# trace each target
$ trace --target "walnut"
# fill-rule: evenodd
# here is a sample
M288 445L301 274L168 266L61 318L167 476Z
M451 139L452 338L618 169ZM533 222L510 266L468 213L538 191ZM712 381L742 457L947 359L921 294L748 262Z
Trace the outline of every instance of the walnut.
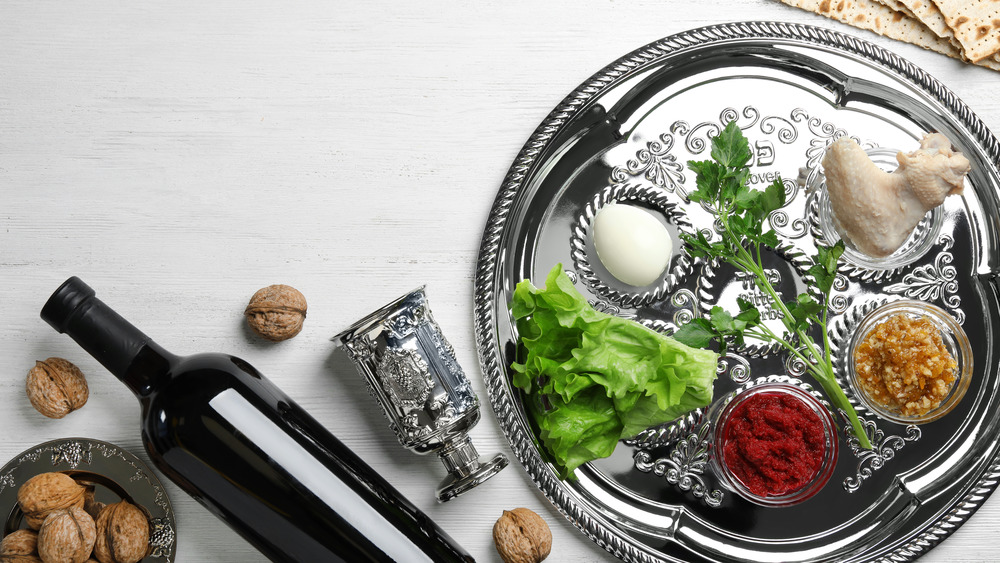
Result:
M49 472L34 476L23 484L18 491L17 497L19 506L24 514L28 524L33 529L39 529L47 515L53 510L84 506L86 489L66 474L54 472Z
M74 507L67 509L60 509L49 514L45 519L38 533L38 554L45 563L84 563L90 556L93 550L97 535L94 520L80 507Z
M87 401L89 394L88 386L84 375L78 367L65 359L53 357L43 361L37 361L35 366L28 373L26 381L26 393L34 408L47 417L58 419L83 406Z
M0 554L0 563L43 563L37 554L31 553L33 554Z
M0 563L43 563L37 554L8 554L6 555L0 554Z
M22 556L32 556L36 554L37 546L37 532L29 529L21 529L13 532L4 537L0 544L0 562L5 563L17 561L27 561Z
M271 341L282 341L293 337L301 331L307 310L307 305L304 295L294 288L286 285L277 284L260 289L252 297L244 312L248 325L259 335Z
M493 538L498 552L505 563L537 563L542 561L551 553L552 539L551 532L547 524L539 515L527 508L516 508L511 511L504 511L493 527Z
M36 553L31 553L29 554L0 554L0 563L43 563Z
M97 520L97 540L94 547L94 557L102 563L136 563L145 557L149 549L150 532L148 519L142 509L124 500L107 506L101 512Z
M96 487L93 483L78 481L78 482L85 487L84 502L83 508L96 521L101 511L106 505L102 502L96 500Z

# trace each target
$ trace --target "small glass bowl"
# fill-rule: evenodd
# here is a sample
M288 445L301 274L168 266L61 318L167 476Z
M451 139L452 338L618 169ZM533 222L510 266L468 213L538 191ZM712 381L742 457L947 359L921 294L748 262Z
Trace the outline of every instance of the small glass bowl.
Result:
M847 350L845 361L849 383L862 403L869 409L880 417L902 424L921 424L937 420L951 411L962 399L969 387L973 368L973 356L967 335L951 314L936 306L922 301L906 299L892 302L877 308L863 318L854 331ZM921 415L907 416L890 406L883 405L873 399L861 385L854 361L856 349L876 326L897 313L902 313L913 319L924 317L931 321L941 334L944 345L957 363L955 379L949 393L937 407Z
M785 507L795 505L805 501L817 494L831 478L837 462L839 451L839 444L834 420L828 409L823 406L819 400L806 391L794 385L785 383L765 383L745 390L732 399L718 414L714 424L712 465L722 484L747 500L758 505L773 507ZM724 452L728 427L735 409L749 399L760 394L779 394L793 397L801 401L818 416L822 426L825 447L822 461L817 471L804 486L779 495L759 495L751 492L734 472L727 462Z
M825 177L821 172L815 181L819 183L818 215L817 219L822 233L819 242L826 245L832 245L843 238L845 245L843 260L858 267L870 270L892 270L906 266L920 259L937 243L945 215L943 208L939 206L928 212L914 228L900 247L888 256L882 257L869 256L856 248L850 240L842 236L830 200L825 181ZM879 168L891 174L898 166L897 155L901 151L889 148L872 148L864 151Z

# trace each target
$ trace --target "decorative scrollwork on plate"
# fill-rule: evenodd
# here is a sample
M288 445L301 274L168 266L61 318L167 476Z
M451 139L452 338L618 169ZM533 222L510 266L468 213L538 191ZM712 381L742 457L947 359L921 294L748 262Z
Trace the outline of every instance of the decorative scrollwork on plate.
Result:
M166 518L152 518L149 523L150 525L149 548L149 557L160 558L167 557L172 551L176 539L176 535L170 520Z
M796 141L799 135L797 127L785 118L778 116L768 116L761 121L760 128L761 132L769 135L777 132L777 136L780 142L786 144L790 144Z
M760 110L753 106L745 106L741 111L728 106L719 113L718 122L708 121L693 124L685 120L674 121L667 130L635 151L635 157L613 167L610 176L611 183L625 183L639 177L670 193L678 193L684 201L688 201L688 192L684 187L686 180L684 165L673 152L680 136L684 150L691 156L700 155L710 146L712 137L718 134L722 126L733 121L743 130L757 129L766 138L756 140L751 148L753 163L759 166L771 166L775 160L774 138L779 144L790 145L800 138L799 124L804 123L812 136L806 154L806 175L801 183L807 186L814 184L820 174L819 163L827 148L836 140L847 135L846 131L833 124L811 116L805 109L795 108L787 116L775 115L762 116ZM777 231L791 226L792 231L782 234L791 238L803 237L808 231L808 224L800 219L793 220L780 211L771 216L772 225ZM798 195L800 183L790 178L784 180L786 188L786 203L792 202ZM853 137L863 148L877 148L875 143ZM773 173L766 173L760 178L768 183L777 177Z
M809 233L808 222L804 219L800 218L790 219L787 209L787 202L797 194L797 185L794 180L784 179L782 181L785 188L786 196L786 207L774 211L769 215L768 220L773 230L780 236L786 239L796 239L801 238Z
M851 424L847 414L843 410L837 409L843 421L848 444L854 456L859 458L856 475L846 477L843 482L843 486L846 491L852 493L860 489L863 483L895 456L896 452L901 449L908 443L918 440L921 436L921 430L915 425L907 425L903 436L892 435L886 436L884 432L873 422L864 418L860 419L866 434L873 447L869 450L861 447L858 438L853 433Z
M677 308L673 318L675 324L679 327L691 321L698 315L698 306L695 293L688 289L681 289L674 293L670 300L672 305Z
M719 359L717 370L717 375L722 375L728 372L730 379L738 385L746 384L750 379L751 373L751 369L749 361L743 357L737 354L728 353Z
M684 167L671 152L674 144L674 136L669 133L662 133L657 140L647 142L644 148L637 151L634 159L629 159L624 167L620 166L614 167L611 173L611 180L615 183L627 183L631 177L642 176L654 185L670 192L678 191L685 200L688 194L683 187L685 180Z
M52 449L52 464L57 465L64 462L68 465L70 469L76 469L81 463L85 463L89 464L92 458L91 447L89 444L85 447L80 442L74 441L68 441Z
M937 241L941 248L933 263L920 266L904 276L902 282L889 285L884 288L886 292L898 295L902 295L908 298L932 302L939 300L952 312L959 324L964 324L965 314L960 308L961 298L958 292L957 270L952 264L954 257L950 251L955 241L947 234L942 234Z
M670 125L670 132L685 136L684 148L694 156L703 152L709 147L711 143L710 139L718 135L721 130L720 125L710 122L704 122L691 126L687 121L679 120Z
M594 304L596 310L607 312L623 318L629 318L655 331L671 335L680 327L688 323L699 315L698 302L694 292L688 289L680 289L670 296L669 302L675 309L671 320L639 318L636 314L622 312L618 307L601 303L601 307ZM614 310L613 314L610 310Z
M785 360L785 368L788 374L796 378L801 377L807 373L809 366L802 358L790 354Z
M679 240L675 241L674 252L668 267L657 284L631 290L613 287L599 275L595 268L599 261L591 262L588 250L593 249L592 238L593 222L601 208L611 203L628 203L644 205L661 213L669 225L680 234L694 235L695 231L684 212L674 203L669 201L664 191L631 184L614 184L599 192L585 207L575 221L570 240L570 246L575 268L586 285L597 295L613 304L627 308L637 308L662 300L675 289L694 270L694 260L690 255L686 245Z
M720 506L724 498L724 493L719 490L710 490L703 477L709 462L710 441L709 437L711 424L703 422L696 432L691 434L676 444L667 457L658 458L654 460L649 451L641 449L634 453L633 458L636 469L643 472L652 472L656 475L664 477L667 482L682 491L689 492L696 498L701 499L709 506L714 508Z
M720 124L726 124L730 122L736 122L741 130L746 130L751 128L760 120L760 112L754 106L745 106L741 112L733 108L726 108L721 111L719 117ZM747 120L742 123L740 122L741 118Z
M846 311L850 301L844 293L850 289L851 283L848 277L838 273L833 282L829 305L830 311L834 314L840 314Z
M646 429L632 438L621 440L623 444L633 447L647 450L670 445L693 431L701 421L705 412L705 408L697 408L670 422Z

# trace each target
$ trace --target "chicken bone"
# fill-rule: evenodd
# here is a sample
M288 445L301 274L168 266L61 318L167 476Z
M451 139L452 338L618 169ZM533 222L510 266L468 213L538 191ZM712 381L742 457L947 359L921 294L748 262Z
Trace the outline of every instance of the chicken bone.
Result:
M841 237L862 253L875 258L887 257L899 249L927 212L942 204L947 196L962 194L965 176L970 170L970 161L959 152L953 151L949 139L940 133L929 133L922 138L919 150L909 153L898 152L897 156L898 168L889 174L877 166L854 140L844 136L831 144L822 160L827 190L834 217L834 225Z

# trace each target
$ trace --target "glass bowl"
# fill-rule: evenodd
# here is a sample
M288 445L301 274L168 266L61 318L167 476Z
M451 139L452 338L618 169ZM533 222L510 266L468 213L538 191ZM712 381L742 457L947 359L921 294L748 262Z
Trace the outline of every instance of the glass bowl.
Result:
M785 383L764 383L750 388L736 395L718 414L714 426L712 463L716 473L723 485L749 501L762 506L777 507L791 506L806 501L820 491L830 479L838 459L839 447L834 419L827 408L808 392L794 385ZM818 439L823 441L823 449L818 466L807 476L800 477L801 483L791 488L762 493L753 491L747 471L741 469L734 451L737 442L749 439L745 436L729 436L737 427L737 418L750 409L758 408L759 401L752 399L765 397L779 397L792 400L805 407L807 413L814 413L819 420ZM774 444L772 451L781 446Z
M903 424L920 424L937 420L951 411L962 399L969 387L973 368L973 357L968 337L953 316L937 306L921 301L907 299L892 302L877 308L863 318L852 334L845 361L849 383L864 406L879 416L889 420ZM904 415L895 405L886 405L873 398L861 383L856 364L855 355L859 346L875 328L895 314L903 314L910 318L915 319L922 317L928 319L941 334L943 344L957 364L954 370L955 378L948 393L936 407L920 415Z
M945 215L943 207L939 206L927 212L900 247L891 254L884 257L869 256L856 248L850 240L842 235L831 204L825 181L825 176L820 172L816 180L820 187L818 194L818 221L821 234L818 242L830 246L843 238L845 245L843 260L858 267L873 270L893 270L913 263L925 255L938 241ZM891 174L898 166L897 157L899 150L888 148L871 148L864 151L879 168Z

